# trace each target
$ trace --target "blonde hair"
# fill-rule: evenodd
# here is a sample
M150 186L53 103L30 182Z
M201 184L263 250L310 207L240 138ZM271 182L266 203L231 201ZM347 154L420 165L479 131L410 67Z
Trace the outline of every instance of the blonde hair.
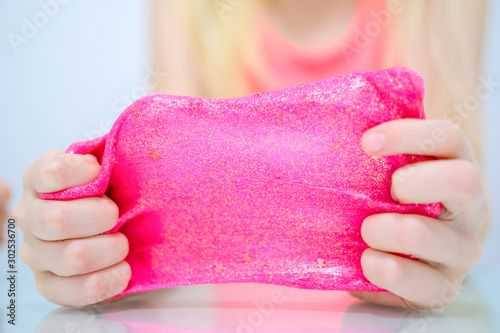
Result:
M181 18L182 31L185 35L188 42L192 43L192 49L197 55L195 59L198 70L196 74L198 83L200 81L199 93L202 97L211 98L224 98L238 96L244 93L242 77L240 73L241 64L243 57L243 41L249 34L251 23L252 15L259 6L260 0L243 1L239 0L213 1L197 0L195 1L171 1L171 8L174 14Z
M426 112L428 118L453 120L461 126L468 136L476 153L476 158L481 159L481 139L478 132L480 125L479 105L468 109L469 113L467 117L456 116L451 110L457 104L463 104L466 98L474 94L479 77L486 4L486 0L401 0L402 13L392 15L391 23L386 29L392 29L392 40L386 54L384 68L396 66L408 66L420 72L426 81ZM250 32L252 15L263 5L263 0L245 1L241 0L209 1L171 1L173 13L179 18L184 27L181 32L190 43L196 55L194 59L198 65L195 73L201 97L216 98L224 98L245 94L241 68L245 44L243 43ZM403 64L398 62L401 56L405 59Z

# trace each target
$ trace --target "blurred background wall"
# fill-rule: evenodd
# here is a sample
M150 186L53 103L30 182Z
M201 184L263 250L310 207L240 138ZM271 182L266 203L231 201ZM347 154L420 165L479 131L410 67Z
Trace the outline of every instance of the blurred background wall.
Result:
M39 156L50 150L64 150L71 143L104 134L127 104L126 100L140 97L144 92L143 80L155 66L150 60L149 19L148 1L124 1L112 0L101 3L73 0L11 2L2 0L0 4L0 175L10 183L13 193L11 208L19 201L22 194L21 178L24 168ZM32 332L40 319L49 311L57 307L41 297L36 290L31 270L23 264L18 273L18 332ZM0 254L0 286L1 321L5 328L6 285L4 279L6 260L5 243ZM11 44L9 33L32 36L19 44ZM46 9L42 8L41 3L56 3L60 6ZM36 30L25 27L36 22L39 26ZM54 14L45 21L43 12Z

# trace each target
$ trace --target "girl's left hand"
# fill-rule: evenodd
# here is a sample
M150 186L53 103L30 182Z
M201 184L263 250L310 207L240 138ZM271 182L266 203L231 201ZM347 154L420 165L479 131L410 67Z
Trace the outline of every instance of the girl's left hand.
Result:
M402 119L383 123L365 132L362 140L363 150L372 155L412 154L434 156L437 160L424 161L402 167L394 172L391 190L393 199L401 204L441 202L444 207L439 217L435 219L420 215L388 213L375 214L365 219L361 231L362 238L371 247L362 254L361 263L365 277L371 282L389 291L380 293L352 292L354 296L379 304L416 309L428 309L441 307L455 299L467 274L477 263L481 256L481 244L478 238L478 229L488 217L487 205L479 167L467 138L458 126L448 121L439 120ZM409 254L420 259L414 260L399 256L393 253Z

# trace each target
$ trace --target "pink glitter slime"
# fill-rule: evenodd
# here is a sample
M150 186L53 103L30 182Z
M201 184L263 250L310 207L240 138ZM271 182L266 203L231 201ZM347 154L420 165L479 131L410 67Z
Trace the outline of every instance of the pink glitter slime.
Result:
M424 205L405 205L394 202L390 197L391 175L398 167L430 158L416 155L398 155L374 158L364 152L360 144L362 133L375 125L399 118L423 118L423 79L416 73L403 67L373 72L356 72L301 86L236 98L217 100L156 94L141 98L128 107L118 118L109 134L94 140L75 143L67 149L68 153L96 155L102 166L96 181L54 193L40 195L41 199L69 200L106 194L119 206L119 222L109 233L119 230L129 239L130 251L126 259L133 271L129 285L121 295L173 286L214 283L249 282L273 284L310 289L360 291L384 291L364 278L360 264L361 253L368 247L359 234L362 221L369 215L383 212L414 213L437 218L443 206L439 203Z

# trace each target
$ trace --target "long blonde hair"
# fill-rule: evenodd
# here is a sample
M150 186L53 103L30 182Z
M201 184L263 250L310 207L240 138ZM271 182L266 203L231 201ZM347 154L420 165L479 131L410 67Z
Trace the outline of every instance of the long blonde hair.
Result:
M391 24L386 28L391 30L393 38L386 53L384 68L404 65L412 68L421 73L426 82L426 112L428 118L452 120L461 126L470 139L477 159L481 161L481 139L477 130L481 127L479 109L479 105L468 106L468 117L460 116L452 111L454 106L463 104L467 97L473 96L478 84L486 6L486 0L400 0L402 12L392 16ZM263 4L264 0L245 1L241 0L209 1L197 0L195 1L171 1L173 13L179 17L184 27L181 31L196 53L195 58L198 65L195 75L200 88L200 96L210 98L224 98L245 94L241 71L244 48L242 43L248 35L252 16ZM397 62L401 55L406 59L404 63ZM155 11L153 15L162 15Z

